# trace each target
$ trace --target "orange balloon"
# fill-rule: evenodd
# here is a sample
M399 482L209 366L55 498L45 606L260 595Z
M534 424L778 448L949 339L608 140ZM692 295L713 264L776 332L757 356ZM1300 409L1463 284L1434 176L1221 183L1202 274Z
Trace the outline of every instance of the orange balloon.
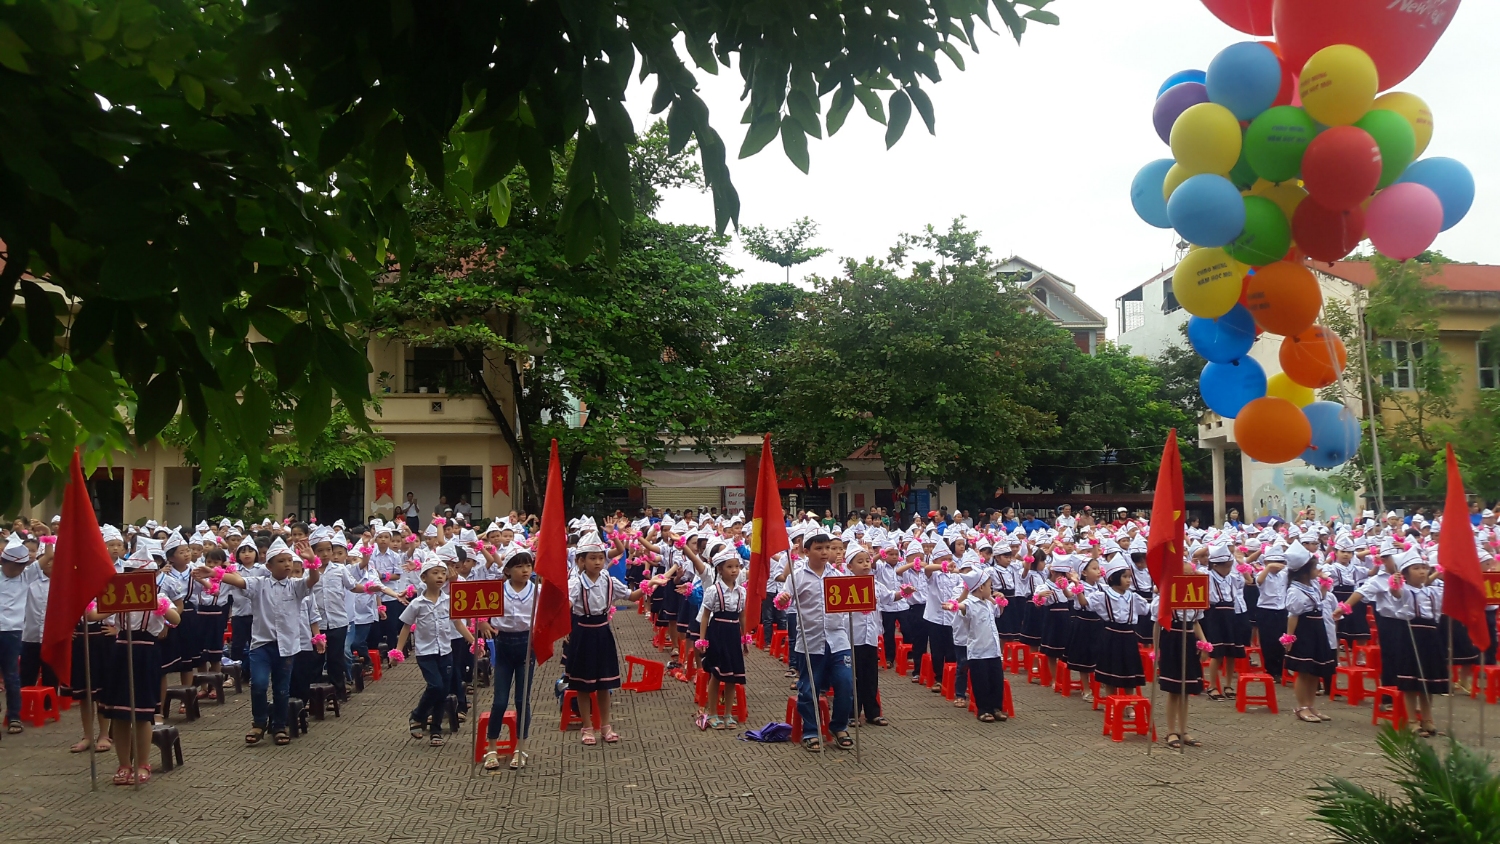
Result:
M1243 407L1234 421L1234 432L1237 443L1243 453L1260 462L1271 464L1284 463L1300 456L1311 444L1311 425L1301 409L1286 399L1268 396L1251 401Z
M1301 333L1284 339L1279 352L1279 359L1282 370L1295 383L1315 389L1330 386L1336 382L1347 364L1347 352L1344 344L1337 334L1321 325L1315 325Z
M1322 306L1321 290L1313 273L1303 265L1279 261L1259 268L1248 278L1244 296L1245 304L1259 326L1272 333L1289 337L1297 335L1311 327Z

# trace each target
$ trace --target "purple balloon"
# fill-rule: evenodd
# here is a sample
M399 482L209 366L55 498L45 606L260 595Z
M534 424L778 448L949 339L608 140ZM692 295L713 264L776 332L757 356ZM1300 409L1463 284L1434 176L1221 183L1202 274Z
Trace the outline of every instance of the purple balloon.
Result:
M1205 84L1195 82L1185 82L1172 86L1156 100L1153 112L1153 123L1158 134L1164 143L1169 143L1172 126L1180 115L1193 105L1210 102Z

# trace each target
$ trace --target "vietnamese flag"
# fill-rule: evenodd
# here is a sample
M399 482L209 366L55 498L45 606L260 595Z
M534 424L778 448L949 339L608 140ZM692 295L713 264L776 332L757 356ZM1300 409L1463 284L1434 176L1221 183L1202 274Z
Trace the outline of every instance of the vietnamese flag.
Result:
M541 522L535 545L536 573L542 581L532 626L532 649L538 663L544 663L554 654L554 643L571 632L571 609L568 587L566 516L563 510L563 488L557 442L555 438L551 441L550 462Z
M759 623L766 582L769 578L770 561L775 555L789 551L789 542L772 455L770 433L765 433L763 442L753 514L745 616L747 620L746 629L754 629Z
M40 655L63 683L70 683L73 635L89 604L105 589L116 571L105 546L82 472L78 452L75 448L65 493L56 545Z
M1176 431L1172 429L1165 445L1159 469L1152 509L1146 563L1160 599L1159 620L1163 627L1170 627L1172 606L1170 600L1172 581L1183 575L1183 558L1185 546L1185 511L1183 478Z
M1464 625L1474 646L1481 651L1488 650L1490 643L1490 633L1485 617L1486 603L1485 589L1461 476L1452 445L1446 447L1447 471L1447 492L1437 556L1443 572L1443 614Z

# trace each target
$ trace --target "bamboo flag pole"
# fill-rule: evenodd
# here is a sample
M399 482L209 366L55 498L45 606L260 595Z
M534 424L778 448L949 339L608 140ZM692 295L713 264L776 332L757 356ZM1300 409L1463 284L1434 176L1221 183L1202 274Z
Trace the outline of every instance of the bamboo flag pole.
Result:
M101 719L95 705L92 687L92 680L90 655L91 645L88 628L87 614L83 622L84 636L85 695L83 712L88 718L88 723L97 725ZM90 784L91 793L97 791L97 769L95 757L96 753L91 749L88 753L89 760ZM88 735L89 741L94 742L93 735Z

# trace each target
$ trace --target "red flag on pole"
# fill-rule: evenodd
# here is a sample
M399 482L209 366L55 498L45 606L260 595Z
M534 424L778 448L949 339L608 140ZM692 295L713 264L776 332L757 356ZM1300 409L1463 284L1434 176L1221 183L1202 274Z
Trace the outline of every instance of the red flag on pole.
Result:
M104 543L83 476L76 448L65 493L51 576L41 650L42 657L64 684L71 678L72 645L75 628L90 602L103 591L116 572Z
M1172 608L1170 598L1172 581L1182 575L1185 544L1185 520L1184 487L1176 430L1172 429L1165 445L1159 469L1152 509L1146 562L1151 577L1160 597L1160 610L1158 618L1164 627L1170 627Z
M1479 561L1462 480L1452 445L1446 447L1447 471L1447 492L1437 556L1443 571L1443 614L1464 625L1474 646L1481 651L1488 650L1490 643L1490 634L1485 616L1486 604L1484 580Z
M747 629L753 629L759 622L765 584L769 580L770 560L775 554L789 551L789 543L771 449L770 434L766 433L763 440L752 523L751 548L746 605Z
M571 629L571 609L568 593L567 541L563 498L563 487L556 438L551 441L551 448L547 487L543 504L543 512L535 548L536 573L542 580L532 631L532 648L538 663L544 663L553 655L555 642L569 634Z

